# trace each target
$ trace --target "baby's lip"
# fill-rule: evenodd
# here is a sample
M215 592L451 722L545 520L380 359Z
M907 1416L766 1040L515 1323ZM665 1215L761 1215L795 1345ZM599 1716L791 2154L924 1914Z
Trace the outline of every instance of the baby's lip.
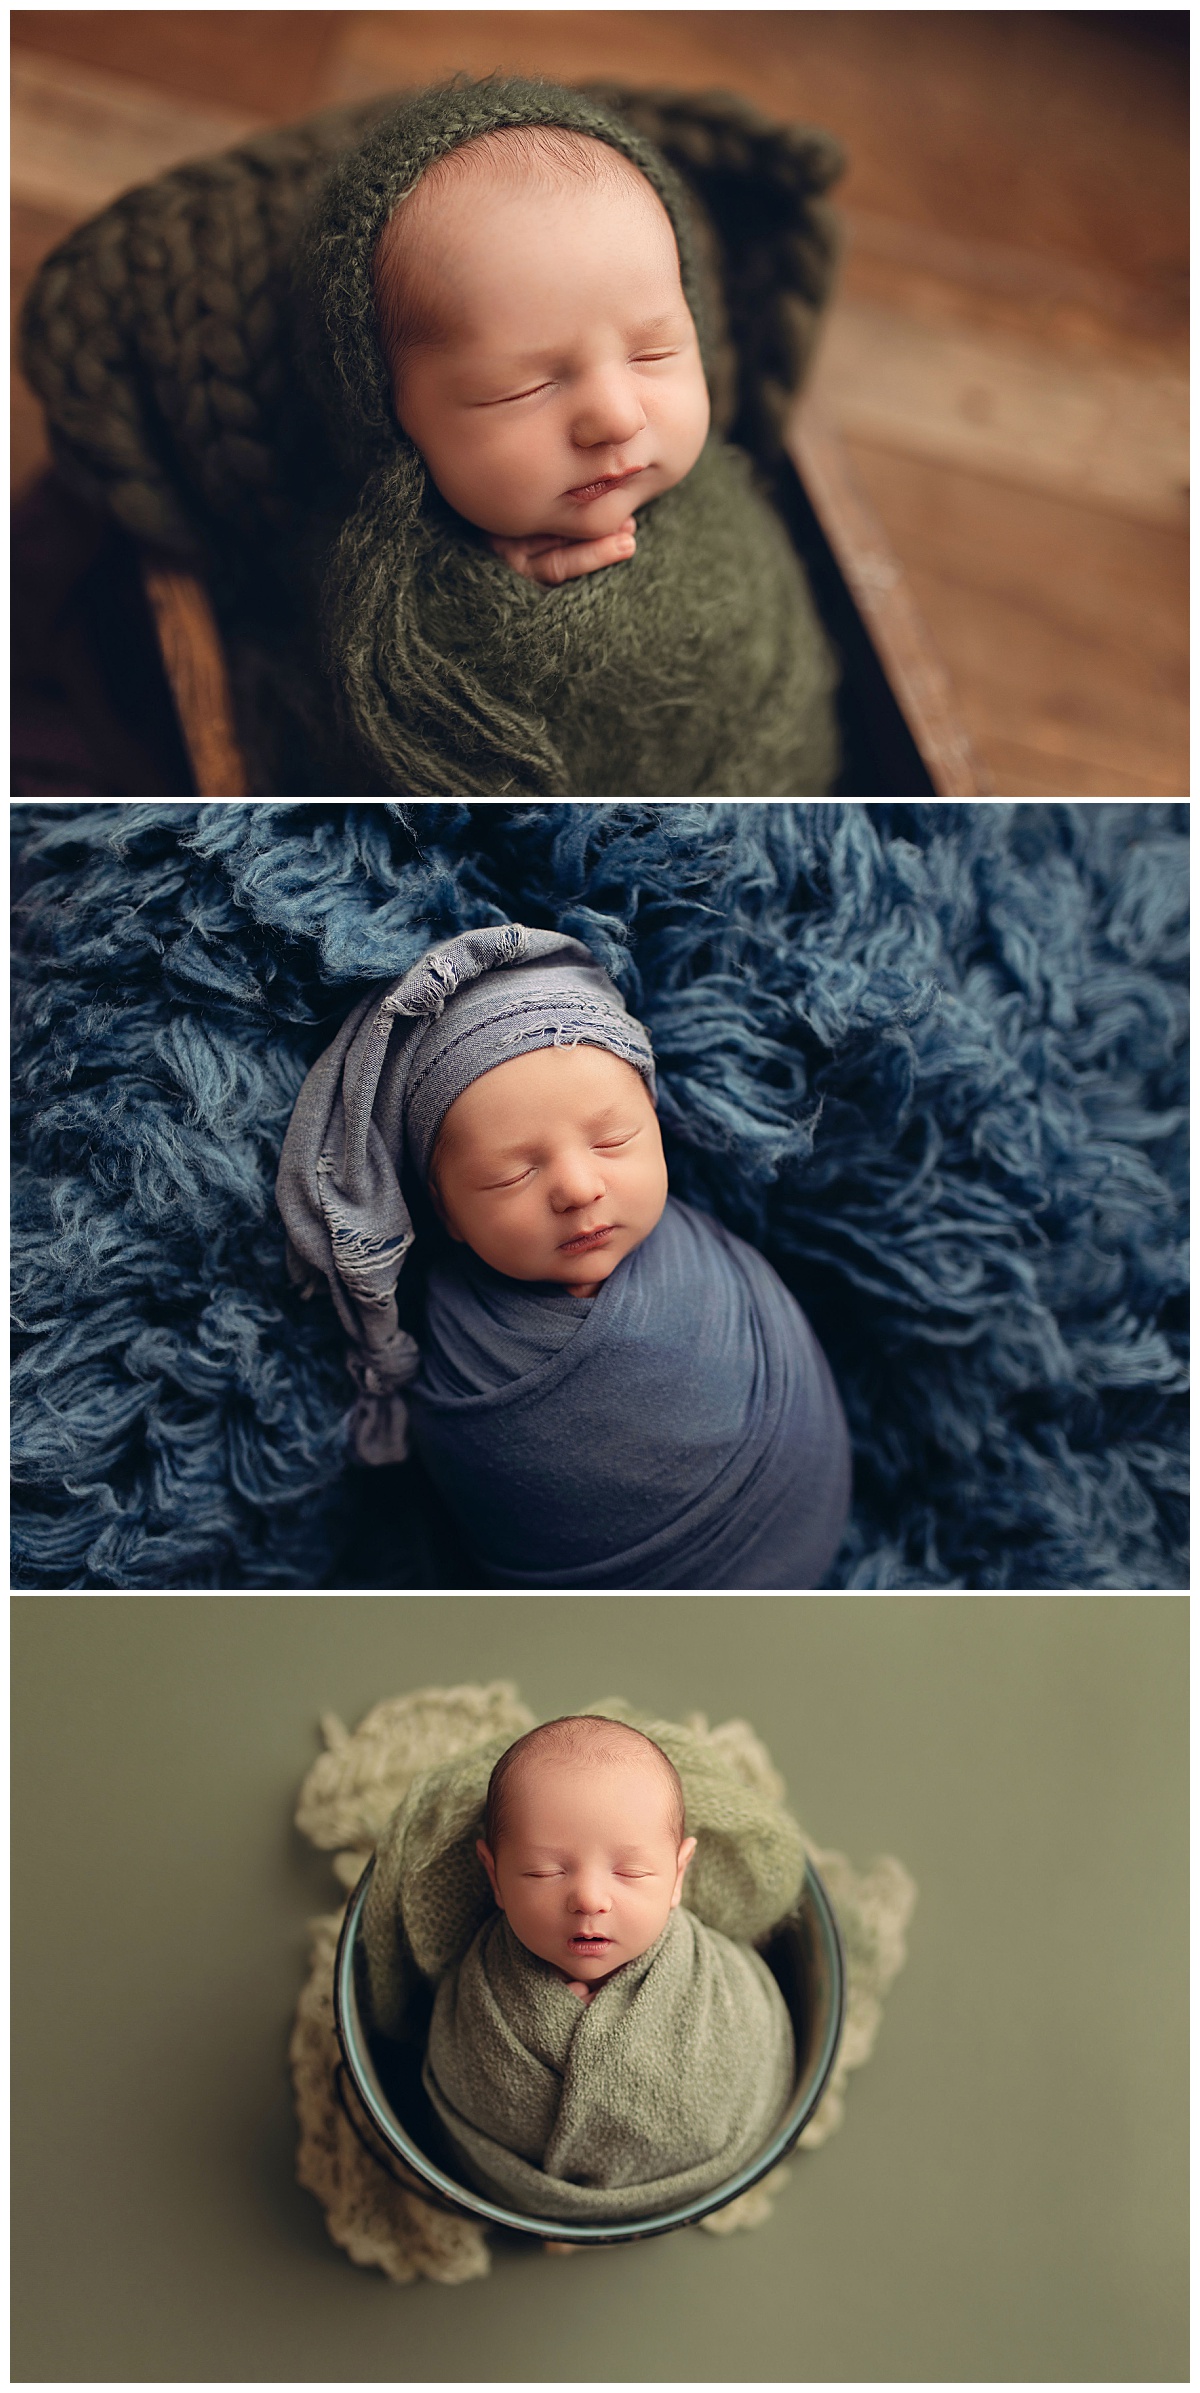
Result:
M647 471L648 467L625 469L620 473L599 477L592 481L569 489L565 495L578 499L586 499L601 495L627 481Z
M559 1251L568 1253L585 1249L611 1234L616 1225L600 1225L585 1233L580 1233L567 1240L560 1243Z

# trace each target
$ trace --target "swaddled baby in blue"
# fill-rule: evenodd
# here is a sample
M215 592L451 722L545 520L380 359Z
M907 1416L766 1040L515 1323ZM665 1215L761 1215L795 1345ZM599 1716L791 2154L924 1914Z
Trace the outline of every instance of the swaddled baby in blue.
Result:
M348 1362L360 1389L353 1434L364 1461L399 1460L410 1437L493 1584L551 1588L770 1589L822 1587L845 1524L850 1480L848 1433L828 1363L801 1309L764 1258L708 1216L670 1196L657 1115L651 1041L583 945L558 934L508 924L454 938L356 1008L303 1084L285 1141L277 1188L294 1274L310 1285L323 1274L351 1341ZM429 1272L418 1338L401 1329L395 1293L414 1233L401 1182L412 1171L422 1178L447 1236Z

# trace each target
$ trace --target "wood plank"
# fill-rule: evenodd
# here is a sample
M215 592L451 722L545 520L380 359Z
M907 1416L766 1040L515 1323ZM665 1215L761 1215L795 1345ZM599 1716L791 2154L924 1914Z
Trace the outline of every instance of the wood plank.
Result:
M1185 533L851 440L848 455L899 554L951 676L958 710L998 794L1187 794L1189 759L1188 541ZM1030 753L1044 759L1040 790L1027 789ZM1005 777L1010 763L1024 778L1014 789Z
M247 770L237 742L228 676L220 637L207 594L197 577L171 560L145 552L142 562L143 580L157 628L165 668L196 781L197 793L202 796L233 797L249 795Z
M812 395L795 411L786 444L938 794L959 796L979 794L988 790L954 707L948 678L922 620L909 583L846 454Z
M898 446L896 423L861 418L848 452L953 671L962 711L994 780L1013 794L1175 793L1187 788L1185 541L1174 525L1121 511L1163 501L1162 464L1178 433L1159 444L1148 503L1142 401L1158 406L1166 378L1172 426L1187 327L1187 97L1185 53L1082 11L702 11L18 11L12 23L19 67L68 63L80 140L59 139L56 163L38 135L14 251L15 277L69 228L63 205L83 216L147 173L239 137L250 124L465 66L741 90L773 116L828 124L847 144L851 169L839 192L852 232L839 305L861 347L855 404L895 357L895 318L908 320L911 358L938 377L950 421L935 460L927 450L924 404ZM997 426L971 420L971 379L946 377L947 356L995 365L1007 339L1028 346L1055 381L1058 491L1013 453L1013 387L1007 384L1001 457L985 454ZM1114 404L1082 421L1071 394L1096 366L1117 372L1108 399L1133 409L1126 443ZM22 385L13 411L14 454L41 455L38 412ZM1109 502L1103 507L1060 494L1085 482L1081 456ZM1046 422L1030 428L1045 470ZM124 90L104 93L90 77L112 77Z
M1045 342L925 322L875 303L844 297L832 315L817 363L813 388L843 436L1017 483L1103 504L1149 521L1183 526L1188 514L1189 410L1187 376L1164 366L1145 370L1091 356L1080 359Z
M997 733L987 739L987 753L996 788L1009 798L1169 798L1189 795L1187 788L1177 777L1162 781L1141 768L1125 776L1109 761L1098 767L1090 758L1067 754L1055 757Z
M14 197L21 203L78 222L100 211L125 190L151 180L187 160L232 146L261 124L262 118L233 107L200 107L123 76L17 50L11 70L11 174Z
M320 107L325 99L325 65L343 30L343 12L336 9L151 9L14 10L9 17L14 52L28 51L131 78L192 108L241 109L258 119L282 122Z
M1186 368L1189 330L1186 285L1171 275L1141 279L1066 255L913 223L857 207L841 208L847 241L841 270L843 292L934 322L965 322L1048 340L1078 356L1108 354L1146 367L1166 363Z
M697 90L721 82L745 88L742 76L730 77L730 34L737 12L566 9L477 11L414 9L346 11L340 40L329 64L331 96L349 100L444 77L461 70L476 75L500 72L542 76L569 84L595 78Z

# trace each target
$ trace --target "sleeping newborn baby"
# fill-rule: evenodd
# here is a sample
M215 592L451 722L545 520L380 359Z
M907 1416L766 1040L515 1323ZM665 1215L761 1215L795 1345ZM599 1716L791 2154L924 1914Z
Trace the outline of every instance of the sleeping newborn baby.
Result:
M795 2067L790 2018L775 1979L751 1946L730 1940L680 1906L685 1874L697 1840L685 1834L683 1786L671 1761L651 1739L626 1724L588 1715L552 1722L525 1735L495 1765L488 1790L485 1837L477 1845L497 1907L437 1989L423 2070L426 2089L467 2178L489 2196L538 2217L592 2221L649 2214L691 2199L723 2182L760 2148L787 2108Z
M710 403L696 330L682 287L678 251L668 214L647 179L619 150L564 127L508 128L484 135L436 160L384 227L374 256L376 306L398 421L416 444L439 491L517 571L554 585L630 558L636 547L636 512L691 473L709 435Z
M508 924L459 936L357 1007L305 1080L286 1136L277 1189L295 1276L310 1287L323 1274L351 1341L348 1362L361 1391L354 1432L359 1457L379 1463L403 1457L410 1425L421 1456L492 1584L536 1587L778 1589L822 1587L846 1521L850 1478L848 1433L827 1361L802 1310L765 1259L709 1216L669 1196L650 1038L579 941ZM414 1233L401 1182L406 1174L423 1180L447 1234L430 1267L416 1339L401 1326L395 1292Z
M334 170L300 246L296 281L307 328L299 346L335 440L361 484L356 504L321 571L325 643L346 727L383 790L403 794L824 795L836 779L835 666L795 550L745 455L711 431L701 295L684 190L664 160L621 119L584 95L514 80L415 93Z

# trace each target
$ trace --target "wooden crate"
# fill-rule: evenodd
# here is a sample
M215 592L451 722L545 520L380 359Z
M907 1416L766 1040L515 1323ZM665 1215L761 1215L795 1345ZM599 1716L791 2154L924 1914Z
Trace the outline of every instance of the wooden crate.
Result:
M810 577L820 612L843 660L842 722L845 763L837 794L852 796L975 796L987 789L955 712L947 677L878 518L858 484L835 432L814 407L803 404L795 418L774 495ZM220 636L205 589L196 576L177 562L146 550L142 560L143 578L198 794L212 797L248 795L246 766L240 753Z

